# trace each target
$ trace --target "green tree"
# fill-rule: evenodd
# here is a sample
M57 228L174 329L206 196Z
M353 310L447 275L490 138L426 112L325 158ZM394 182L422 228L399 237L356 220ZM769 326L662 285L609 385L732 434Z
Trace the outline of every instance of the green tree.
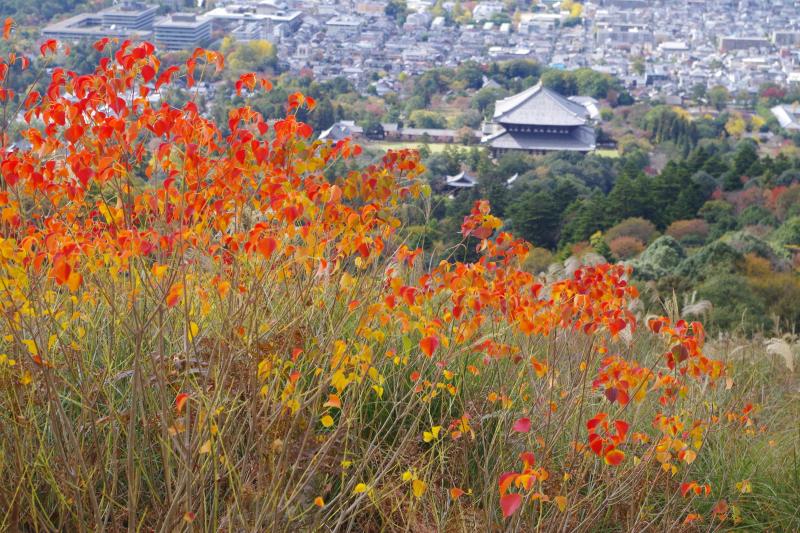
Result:
M537 246L552 249L558 244L561 213L553 194L548 191L529 191L524 193L509 205L508 212L510 216L515 233Z
M713 106L718 110L721 111L726 107L730 99L730 92L723 86L718 85L711 88L707 93L709 102Z
M336 121L336 117L334 108L331 102L328 98L322 98L310 115L310 122L316 131L322 131L331 127Z
M409 122L418 128L433 129L441 129L447 127L447 122L445 117L441 114L436 112L424 110L414 110L409 116Z
M389 0L384 8L384 12L386 16L395 20L398 25L402 25L405 23L408 13L408 8L405 0Z

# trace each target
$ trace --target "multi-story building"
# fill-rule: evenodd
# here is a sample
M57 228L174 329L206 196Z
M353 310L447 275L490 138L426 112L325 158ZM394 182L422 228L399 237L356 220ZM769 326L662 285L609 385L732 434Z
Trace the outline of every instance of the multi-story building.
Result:
M68 41L91 40L97 40L105 37L138 40L145 40L151 37L153 22L159 6L133 1L126 1L121 4L93 13L82 13L47 26L41 31L44 37Z
M752 48L766 48L770 47L770 43L769 39L761 37L729 37L721 37L719 43L719 47L721 51L726 52L736 50L746 50Z
M157 46L169 50L190 50L207 44L211 37L211 18L206 16L198 16L192 13L175 13L170 16L158 20L154 25L154 38Z

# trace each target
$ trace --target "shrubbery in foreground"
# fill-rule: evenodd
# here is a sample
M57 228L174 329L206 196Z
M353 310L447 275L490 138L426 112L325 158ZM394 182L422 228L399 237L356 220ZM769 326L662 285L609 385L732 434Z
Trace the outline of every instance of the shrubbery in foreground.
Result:
M0 527L56 530L90 528L241 530L553 529L670 529L685 524L721 524L742 513L694 471L716 436L758 432L753 407L725 397L733 383L723 363L703 355L703 326L674 318L650 317L642 326L629 308L637 295L622 266L585 266L554 280L537 278L520 268L530 246L504 232L485 202L477 202L461 228L464 242L478 242L478 262L425 265L422 254L403 245L399 209L426 196L416 152L388 152L380 163L328 181L322 173L336 161L359 155L358 146L310 141L311 129L296 119L293 110L315 103L299 94L290 95L288 116L272 124L245 106L231 112L226 136L190 102L180 109L150 103L161 87L180 80L190 87L203 72L224 67L221 55L198 49L183 68L161 68L150 44L96 45L107 52L93 76L76 76L55 67L47 84L20 97L31 149L1 151L2 354L0 358ZM269 81L245 74L236 90L269 90ZM41 50L45 62L58 45L46 41ZM2 64L18 70L21 55Z

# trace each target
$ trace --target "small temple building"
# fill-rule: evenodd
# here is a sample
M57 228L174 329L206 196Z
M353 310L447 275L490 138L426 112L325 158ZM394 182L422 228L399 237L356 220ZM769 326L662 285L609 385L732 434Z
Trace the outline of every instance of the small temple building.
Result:
M493 157L497 157L509 151L522 151L532 154L542 154L555 151L566 151L589 152L596 149L596 135L594 124L599 114L594 100L580 97L566 98L540 83L524 91L496 102L492 121L484 125L484 135L481 142L490 149Z
M464 170L461 171L461 172L455 175L445 177L445 185L448 187L460 189L461 188L472 188L476 186L478 182L476 177Z

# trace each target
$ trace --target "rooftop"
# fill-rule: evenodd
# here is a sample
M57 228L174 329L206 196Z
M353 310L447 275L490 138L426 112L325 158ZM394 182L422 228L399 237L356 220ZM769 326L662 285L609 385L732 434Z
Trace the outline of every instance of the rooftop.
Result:
M584 106L571 101L552 90L545 87L540 83L520 93L498 101L495 105L494 121L505 124L556 126L578 126L586 124L590 114Z

